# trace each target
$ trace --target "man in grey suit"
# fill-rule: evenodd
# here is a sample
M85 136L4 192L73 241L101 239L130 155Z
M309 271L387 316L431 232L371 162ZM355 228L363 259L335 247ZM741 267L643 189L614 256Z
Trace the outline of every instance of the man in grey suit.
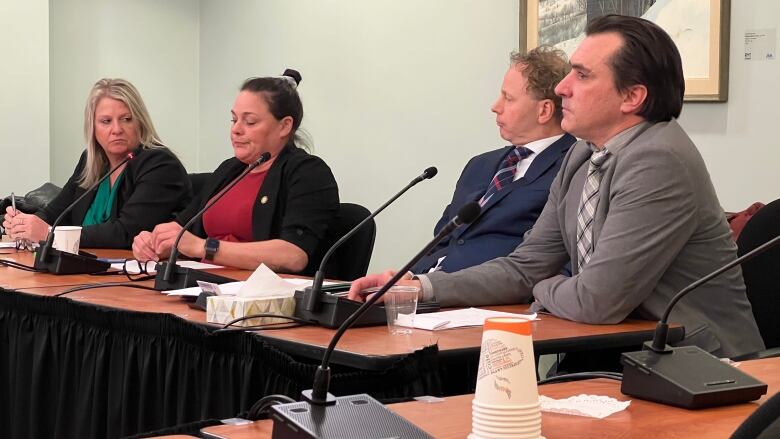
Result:
M602 324L617 323L629 317L658 320L675 292L736 258L736 248L702 157L676 120L682 109L684 85L680 55L670 37L654 23L638 18L612 15L598 18L587 25L586 37L571 58L572 70L555 89L563 99L563 129L582 139L571 148L551 188L549 199L538 221L520 246L512 254L451 274L435 272L403 283L421 285L423 301L437 300L442 306L474 306L535 301L534 307L543 308L560 317L576 321ZM734 268L682 299L673 310L670 320L684 324L687 333L682 345L696 345L718 356L733 356L764 349L746 294L740 268ZM386 282L389 272L355 281L349 295L356 298L359 290ZM568 277L558 274L562 266L571 260L573 275Z

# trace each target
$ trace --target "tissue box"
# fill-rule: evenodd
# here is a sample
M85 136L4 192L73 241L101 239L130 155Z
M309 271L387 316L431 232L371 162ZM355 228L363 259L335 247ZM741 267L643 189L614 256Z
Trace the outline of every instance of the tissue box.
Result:
M234 319L255 314L274 314L292 316L295 308L295 301L293 297L244 297L219 295L207 297L207 321L213 323L226 323ZM286 319L259 317L238 322L234 326L250 326L274 323L285 323L290 321Z

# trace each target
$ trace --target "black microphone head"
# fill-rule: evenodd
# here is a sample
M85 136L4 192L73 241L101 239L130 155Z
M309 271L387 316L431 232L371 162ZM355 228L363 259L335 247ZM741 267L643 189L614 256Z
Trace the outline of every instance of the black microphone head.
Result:
M461 207L458 212L457 216L459 224L467 224L473 222L479 215L481 211L481 207L478 202L474 201L466 204Z
M436 167L429 167L424 171L422 175L424 179L430 179L437 175L438 171Z
M267 161L271 158L271 156L270 152L265 152L261 154L261 155L255 163L259 165Z

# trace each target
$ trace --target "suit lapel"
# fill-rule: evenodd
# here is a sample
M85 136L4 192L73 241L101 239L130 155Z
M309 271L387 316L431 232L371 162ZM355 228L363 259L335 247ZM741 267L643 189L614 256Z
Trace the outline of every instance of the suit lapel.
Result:
M479 218L483 215L501 200L513 191L532 183L550 169L562 155L562 151L566 151L576 140L574 137L567 133L562 137L552 144L534 159L531 165L523 177L510 183L507 187L495 193L482 208L477 219L466 227L461 227L455 231L454 237L458 237L478 222ZM494 175L506 156L513 146L508 146L495 165L493 173ZM475 194L473 199L478 201L485 191ZM487 183L484 190L487 191Z
M474 201L478 202L480 199L486 192L493 178L507 155L514 147L513 145L508 145L503 149L502 153L498 156L496 161L492 165L490 172L485 174L484 185L471 193L466 197L467 202ZM452 237L457 238L472 226L478 222L478 218L482 216L493 202L493 200L501 193L509 189L507 188L494 194L488 202L483 206L477 219L465 227L459 227L454 231Z
M549 168L553 166L562 155L562 151L566 151L576 140L574 137L567 133L562 137L552 144L534 159L531 165L523 177L514 182L520 185L527 185L532 183L542 175L546 173ZM513 187L507 189L515 189Z

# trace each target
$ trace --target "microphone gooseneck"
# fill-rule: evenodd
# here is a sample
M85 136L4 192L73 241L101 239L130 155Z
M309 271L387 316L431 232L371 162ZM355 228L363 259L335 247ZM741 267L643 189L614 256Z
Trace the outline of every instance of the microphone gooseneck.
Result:
M131 152L121 161L117 165L110 169L107 173L91 186L80 196L63 210L62 212L55 220L52 224L44 244L40 248L39 253L40 251L39 261L46 261L49 253L53 245L56 227L61 223L67 213L68 213L84 198L93 191L104 181L117 170L128 162L134 157L134 153Z
M662 353L667 351L666 345L668 334L668 322L671 311L678 301L686 295L700 286L708 282L734 267L755 257L776 246L780 241L780 235L730 262L684 288L671 299L655 329L653 340L649 347L654 352Z
M249 165L235 178L226 186L221 190L199 211L185 224L177 235L171 250L171 254L167 262L163 276L164 281L170 281L176 265L176 261L179 253L178 248L179 243L185 233L192 225L196 221L210 208L251 171L271 158L270 152L264 152L257 160Z
M345 332L358 319L394 285L404 276L413 265L423 257L446 236L459 226L473 222L479 215L481 208L477 202L471 202L460 208L456 217L452 220L419 252L405 265L376 293L355 311L338 329L332 338L323 356L322 362L316 371L313 386L311 392L305 392L304 396L314 405L327 405L334 397L328 398L328 392L330 377L329 361L336 345Z
M319 268L315 274L311 288L307 289L304 298L304 309L308 311L313 311L317 309L320 302L322 287L325 275L324 273L325 267L332 255L342 244L356 233L377 215L412 187L424 180L433 178L438 172L437 167L429 167L420 175L416 177L399 192L373 212L343 236L335 243L330 247L322 259Z

